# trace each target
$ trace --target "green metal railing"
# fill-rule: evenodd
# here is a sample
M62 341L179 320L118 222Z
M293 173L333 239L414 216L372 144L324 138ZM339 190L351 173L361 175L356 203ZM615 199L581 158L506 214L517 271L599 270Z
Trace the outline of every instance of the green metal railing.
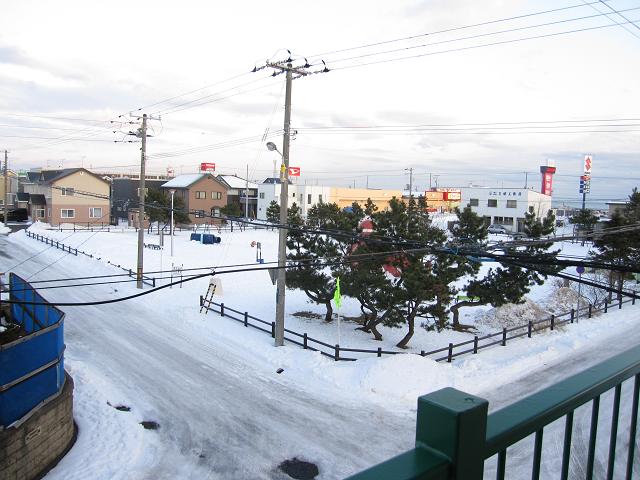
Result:
M559 419L565 418L564 436L561 465L556 477L568 479L575 409L591 402L591 420L585 431L589 431L588 451L583 478L615 478L633 479L634 475L633 466L636 440L640 383L640 347L636 347L612 358L489 415L487 400L450 388L446 388L418 398L416 441L414 449L353 476L348 480L474 480L484 478L484 461L497 454L496 479L505 479L507 449L533 434L533 451L531 455L531 479L540 479L544 428ZM601 396L613 389L610 432L602 431L600 437L607 436L609 441L606 471L594 477L594 469ZM623 382L634 377L632 393L628 444L617 445L622 389ZM620 449L626 449L624 470L616 469L616 446L620 457Z

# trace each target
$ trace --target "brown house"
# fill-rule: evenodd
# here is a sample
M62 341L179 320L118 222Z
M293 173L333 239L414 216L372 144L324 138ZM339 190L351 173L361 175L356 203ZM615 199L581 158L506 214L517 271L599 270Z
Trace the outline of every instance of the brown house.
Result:
M23 183L24 192L29 194L29 204L32 220L37 220L56 225L63 223L109 224L110 219L110 183L106 180L83 168L69 168L69 169L29 172L33 178L29 183Z
M220 215L220 209L227 205L227 187L212 175L207 173L179 175L161 186L169 196L171 190L175 190L175 196L182 199L189 214L190 221L195 224L209 224L220 223L219 218L212 218Z

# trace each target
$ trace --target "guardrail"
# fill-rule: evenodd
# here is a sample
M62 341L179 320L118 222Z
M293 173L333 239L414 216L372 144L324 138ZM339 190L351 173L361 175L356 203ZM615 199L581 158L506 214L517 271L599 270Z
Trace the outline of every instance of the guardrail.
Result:
M506 346L508 341L523 337L531 338L533 334L548 330L553 331L562 325L575 323L580 318L590 318L597 312L607 313L613 306L621 309L623 305L628 303L635 304L635 297L624 299L620 298L616 303L610 303L607 298L602 304L594 305L590 304L577 310L573 309L567 312L517 326L509 328L504 328L500 331L482 336L476 336L472 339L455 344L450 342L448 346L429 351L421 350L419 354L424 357L432 357L439 362L451 362L458 357L465 355L479 353L481 350L499 345ZM408 354L404 351L384 350L380 347L376 349L362 349L342 347L338 344L332 345L311 337L306 333L301 333L285 328L285 340L304 348L320 352L324 355L338 361L353 361L358 359L343 355L346 353L361 353L379 356L386 355ZM258 318L249 314L229 307L222 303L207 300L200 295L200 307L237 321L243 323L245 327L251 327L270 334L275 338L275 322L269 322Z
M560 418L565 418L564 438L559 473L561 479L568 479L574 425L589 432L587 460L580 466L586 479L599 478L614 479L617 450L619 459L627 457L623 475L621 471L615 478L635 479L633 468L636 441L640 379L640 347L636 347L491 414L487 415L489 403L483 399L449 387L418 398L416 448L353 476L347 480L415 480L479 480L484 478L486 460L496 456L496 479L505 479L507 468L506 462L508 448L533 435L533 447L530 479L540 479L544 428ZM618 437L622 384L634 376L628 440L618 447ZM606 393L613 391L611 423L609 429L598 428L601 400ZM597 442L608 441L606 468L594 465ZM580 423L580 416L574 423L574 411L591 401L591 419ZM526 478L518 471L519 478ZM555 448L551 455L556 458Z
M13 324L18 325L23 334L16 339L0 346L0 380L0 430L25 419L44 402L58 395L62 389L65 381L64 366L64 347L63 327L64 313L47 302L32 286L19 276L11 273L9 277L9 300L28 303L10 303L10 316ZM27 302L44 303L44 305L32 305Z
M28 237L42 242L53 247L63 250L76 256L79 254L92 258L100 259L91 254L70 246L66 245L61 242L55 240L26 230L26 233ZM107 263L122 270L127 273L130 278L137 278L137 274L130 269L121 266L121 265L113 263L107 259ZM143 283L149 286L156 287L156 278L143 275Z

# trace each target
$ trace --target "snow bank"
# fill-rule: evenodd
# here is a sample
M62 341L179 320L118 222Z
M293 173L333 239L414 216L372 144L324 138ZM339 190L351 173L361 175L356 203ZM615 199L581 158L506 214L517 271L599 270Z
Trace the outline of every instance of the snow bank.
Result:
M0 222L0 235L2 235L7 234L11 232L10 228L6 227L4 223L2 222Z
M536 321L548 317L549 313L546 311L535 302L526 297L524 303L520 304L509 304L491 309L479 317L476 322L476 326L484 330L495 331L500 330L504 327L509 328L525 324L529 321Z

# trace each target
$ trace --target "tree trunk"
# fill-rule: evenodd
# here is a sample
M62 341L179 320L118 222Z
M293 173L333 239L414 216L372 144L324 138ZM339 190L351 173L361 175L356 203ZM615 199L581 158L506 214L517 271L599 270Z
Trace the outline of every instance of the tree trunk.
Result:
M469 301L465 300L457 303L449 308L453 314L453 330L461 330L459 320L459 309L463 307L472 306L478 306L484 304L480 302Z
M330 323L333 319L333 310L331 302L331 300L329 300L325 302L326 310L325 318L325 322Z
M415 317L417 313L417 307L415 307L409 314L407 318L408 327L408 331L404 338L396 345L399 348L403 348L403 349L407 348L407 345L412 337L415 331Z

